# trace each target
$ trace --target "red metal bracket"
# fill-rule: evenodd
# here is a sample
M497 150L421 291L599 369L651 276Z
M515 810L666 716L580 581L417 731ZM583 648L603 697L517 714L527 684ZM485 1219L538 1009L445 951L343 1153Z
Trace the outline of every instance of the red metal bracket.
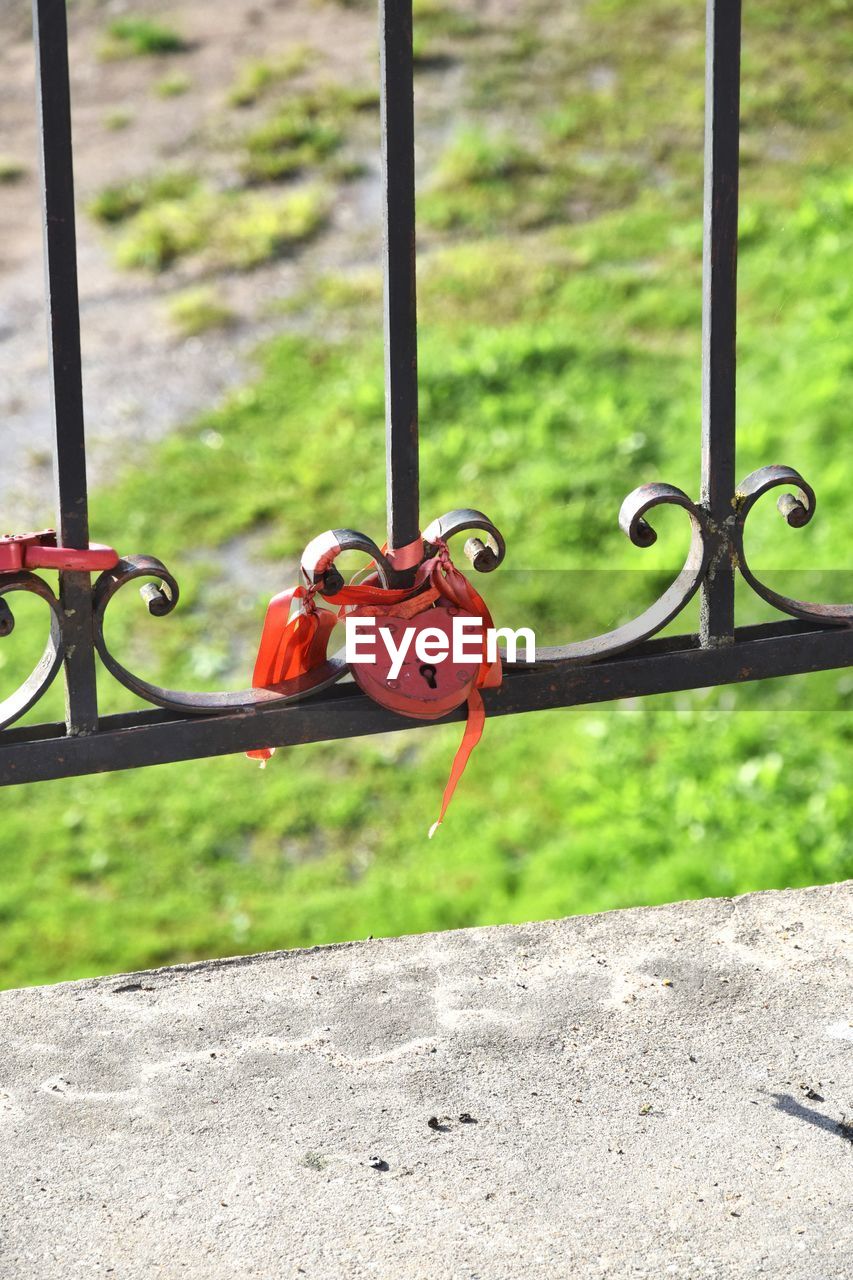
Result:
M39 568L82 571L87 572L114 568L119 562L118 553L111 547L91 542L87 550L58 546L56 532L50 529L31 533L0 536L0 574Z

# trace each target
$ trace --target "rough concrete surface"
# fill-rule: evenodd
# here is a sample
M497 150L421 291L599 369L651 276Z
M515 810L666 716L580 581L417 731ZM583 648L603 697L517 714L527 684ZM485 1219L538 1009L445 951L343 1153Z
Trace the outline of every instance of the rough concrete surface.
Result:
M528 926L482 929L216 962L3 994L0 1081L0 1272L5 1280L92 1277L378 1277L512 1280L516 1277L774 1277L848 1280L853 1273L853 1131L843 1125L853 1119L853 882L840 886L611 913Z

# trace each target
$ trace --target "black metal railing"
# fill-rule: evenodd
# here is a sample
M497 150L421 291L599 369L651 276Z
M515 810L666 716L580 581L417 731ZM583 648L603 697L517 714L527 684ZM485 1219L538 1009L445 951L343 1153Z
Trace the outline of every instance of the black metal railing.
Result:
M11 631L13 618L3 597L17 590L32 592L48 603L52 623L47 647L30 678L0 706L0 783L5 784L417 727L368 699L354 684L339 684L347 665L335 657L304 677L271 688L197 694L160 688L135 676L111 654L104 637L104 614L113 596L128 582L143 580L142 595L153 615L168 615L178 602L178 583L161 562L146 555L122 559L95 578L85 566L89 545L65 0L33 0L42 159L42 185L57 506L56 552L60 566L58 595L24 563L0 571L0 635ZM850 666L853 662L853 605L823 605L784 597L764 584L749 568L744 549L744 525L759 497L781 487L778 509L791 527L802 527L815 513L815 493L799 473L787 466L765 466L737 485L735 469L736 296L741 0L707 0L703 301L702 488L698 503L670 484L644 485L626 498L618 519L635 546L651 546L656 537L646 517L655 507L668 503L686 509L693 533L685 566L665 594L631 623L589 640L538 651L535 665L509 670L501 688L483 694L490 714L507 714ZM420 531L418 492L418 431L412 24L411 0L380 0L382 153L383 159L388 548L385 558L371 538L352 530L334 530L334 547L363 549L379 559L388 582L410 582L415 563L440 539L475 530L465 549L477 569L491 571L504 559L504 540L489 518L474 510L451 512ZM114 677L155 708L98 717L95 655ZM37 702L62 667L67 694L65 723L8 728ZM758 595L787 618L741 629L735 626L735 576L738 571ZM653 639L699 592L701 605L699 634Z

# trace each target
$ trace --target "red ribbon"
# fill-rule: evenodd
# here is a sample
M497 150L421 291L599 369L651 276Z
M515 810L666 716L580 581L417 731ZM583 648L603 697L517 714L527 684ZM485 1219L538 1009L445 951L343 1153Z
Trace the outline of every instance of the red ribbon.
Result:
M378 586L375 574L361 584L345 586L325 600L340 610L336 613L316 608L313 598L317 588L297 586L274 597L268 607L253 676L253 688L268 688L299 675L326 661L329 638L339 617L343 617L349 608L364 613L386 613L409 616L422 612L442 597L466 612L481 617L484 629L484 650L473 688L469 694L467 723L445 787L439 816L428 832L431 838L443 821L457 785L482 734L486 715L480 688L500 686L502 677L501 661L488 662L485 637L493 627L491 615L481 596L452 562L446 544L438 542L436 554L419 566L412 587L395 589ZM263 764L274 754L275 748L262 748L245 753ZM290 613L294 600L305 601L291 620Z
M304 673L326 660L329 638L336 622L335 615L326 610L317 610L313 600L313 592L298 585L273 597L268 606L252 680L253 688L270 688ZM263 748L245 752L249 758L258 759L263 767L275 752L275 748ZM291 607L295 599L305 601L299 611L290 619Z
M499 658L490 664L487 659L486 636L493 628L492 617L483 599L469 581L452 563L445 543L439 543L437 554L422 565L419 574L423 571L436 591L468 613L477 615L483 620L484 634L484 648L481 662L474 685L468 697L468 716L463 737L454 759L444 793L438 820L430 827L429 838L433 836L442 823L456 788L471 755L481 738L485 720L485 708L479 690L484 687L499 687L502 679L502 666Z

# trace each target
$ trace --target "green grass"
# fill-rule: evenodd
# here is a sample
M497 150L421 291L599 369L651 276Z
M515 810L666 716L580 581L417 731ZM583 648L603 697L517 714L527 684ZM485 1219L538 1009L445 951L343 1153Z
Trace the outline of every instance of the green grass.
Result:
M659 0L648 6L626 0L598 0L585 6L582 32L569 20L563 24L550 6L533 4L487 39L470 45L469 121L460 124L436 170L422 211L427 222L440 231L490 233L584 220L639 199L649 188L665 193L669 206L692 209L701 179L704 34L703 7L680 0ZM853 104L853 86L846 70L853 51L853 25L832 0L814 5L781 6L776 0L758 0L745 14L742 103L743 129L741 152L745 181L774 182L808 152L810 165L845 160L849 154L849 130L843 126ZM535 160L536 172L520 183L513 169L475 172L470 181L455 179L460 160L475 160L485 143L493 152L504 150Z
M101 46L101 57L107 60L130 57L160 56L183 52L188 46L179 32L161 22L138 16L127 16L113 20L108 26L106 36Z
M132 124L134 119L133 113L123 108L119 108L108 112L104 119L104 127L111 132L119 132L124 130Z
M460 229L493 232L508 218L520 229L529 229L555 220L565 202L565 187L548 179L537 149L527 146L507 132L498 132L476 125L461 128L445 150L434 172L431 187L421 205L423 216L430 226L443 230Z
M0 185L10 185L19 181L26 175L26 166L16 159L8 156L0 156Z
M680 898L833 880L853 875L853 677L846 671L490 722L440 834L426 841L460 732L457 725L280 751L263 773L242 756L12 789L5 794L0 960L6 985L266 948L557 915ZM533 622L544 642L590 635L639 610L670 582L687 548L686 519L674 509L654 517L660 541L646 552L632 547L616 527L619 502L636 484L662 479L699 493L701 196L694 74L702 18L694 4L599 2L586 7L584 33L540 40L535 22L501 35L490 64L471 38L469 122L428 179L422 207L439 192L475 210L436 231L419 270L423 519L466 504L487 509L508 537L509 558L493 577L477 581L502 623ZM383 536L384 474L381 296L375 275L360 272L312 282L288 305L290 333L265 346L252 381L162 443L91 500L93 537L166 559L185 591L173 618L149 620L134 593L112 605L112 643L133 669L185 688L239 687L247 681L264 607L256 564L281 564L281 587L308 538L343 523ZM794 464L818 489L818 514L806 530L787 529L768 498L749 519L750 560L776 585L813 598L853 599L853 542L847 501L853 369L845 336L853 311L853 171L837 98L847 93L836 71L849 33L836 7L758 0L748 16L745 154L739 320L739 475L772 461ZM604 175L636 162L635 149L656 180L627 184L615 209L606 189L553 216L529 220L530 185L598 153ZM20 624L0 648L4 679L11 688L41 644L36 601L16 606ZM789 97L779 131L762 115L772 48ZM608 124L605 50L631 102ZM487 74L506 78L508 115L477 105ZM130 707L134 699L104 679L104 711ZM155 198L116 223L121 236L163 203ZM763 604L743 593L741 621L767 618ZM35 714L62 715L59 690ZM207 199L205 185L176 203ZM694 608L675 627L695 626Z
M310 100L291 103L277 115L251 132L246 141L246 154L241 166L244 176L252 182L275 181L297 174L307 167L318 164L342 144L344 133L338 124L323 118Z
M234 321L235 317L233 312L222 299L220 294L213 286L199 286L194 288L184 290L172 297L169 301L167 309L168 318L173 328L183 337L189 337L213 330L229 327Z
M156 82L154 86L154 92L158 97L167 99L183 95L188 92L192 84L191 79L184 73L174 73Z
M87 211L98 222L109 225L124 222L142 211L165 201L176 201L190 196L196 192L199 184L196 176L186 171L167 171L154 177L134 179L124 183L110 185L102 189L88 204Z
M328 203L325 193L317 187L307 187L277 197L244 191L217 192L206 186L192 173L175 171L104 188L88 205L90 215L103 224L121 228L115 243L116 263L125 268L161 271L183 259L196 259L216 269L247 269L273 258L314 235L324 222Z
M341 147L345 140L354 116L377 105L376 91L371 88L351 88L338 85L327 86L288 96L264 122L252 128L246 135L240 166L246 180L255 183L279 181L321 164Z
M439 0L413 0L413 56L416 71L438 66L458 55L460 42L467 41L481 33L482 25L463 9L444 4Z
M210 176L209 156L202 156L196 171L168 170L109 184L87 202L87 211L96 222L118 229L112 234L115 263L124 268L160 272L189 259L205 269L248 269L293 250L315 236L326 223L332 187L363 174L364 162L345 150L340 153L359 116L378 105L375 88L328 83L287 97L250 128L216 149L230 149L241 180L221 190L221 177ZM315 181L283 193L261 193L253 189L260 185L275 185L309 172ZM252 64L252 82L257 90L271 64ZM178 92L180 78L171 78L169 92Z
M239 108L252 106L272 89L282 86L309 67L314 57L313 51L307 46L300 44L275 59L260 59L247 61L240 69L234 83L227 93L228 105Z
M285 195L271 196L248 192L221 193L202 188L183 199L162 199L141 209L129 221L116 246L116 263L123 268L161 271L180 260L193 259L212 269L248 270L293 249L317 233L327 216L328 198L319 187L307 187Z

